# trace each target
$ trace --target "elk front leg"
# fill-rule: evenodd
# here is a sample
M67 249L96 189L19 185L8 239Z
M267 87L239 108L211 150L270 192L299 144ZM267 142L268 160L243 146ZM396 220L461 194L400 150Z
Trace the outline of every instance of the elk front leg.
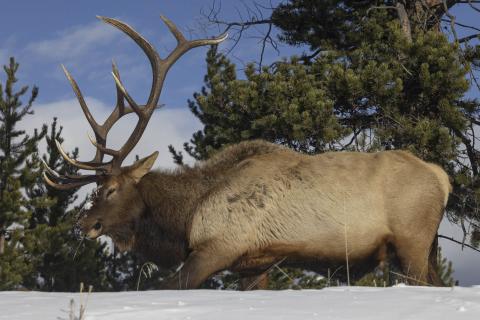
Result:
M165 280L165 284L162 285L162 289L170 290L183 289L193 289L198 287L213 274L227 267L232 260L222 255L198 251L192 251L187 258L183 266L172 278Z
M240 282L240 290L244 291L251 290L264 290L268 289L268 276L267 272L262 272L264 273L258 273L253 275L251 274L248 275L240 274L241 277Z

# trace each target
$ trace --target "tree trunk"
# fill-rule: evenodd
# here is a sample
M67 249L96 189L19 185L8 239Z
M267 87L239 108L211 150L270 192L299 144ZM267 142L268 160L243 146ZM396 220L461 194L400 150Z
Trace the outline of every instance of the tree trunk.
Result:
M412 40L412 38L410 20L406 10L404 4L400 2L396 3L396 7L401 26L404 33L409 42L413 41Z
M2 230L1 232L0 235L0 255L3 255L4 254L5 244L5 234Z

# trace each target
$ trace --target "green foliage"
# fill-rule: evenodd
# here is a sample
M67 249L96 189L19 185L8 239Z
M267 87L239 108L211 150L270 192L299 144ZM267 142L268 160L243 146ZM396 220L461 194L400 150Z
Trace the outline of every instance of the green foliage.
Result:
M204 159L223 146L243 140L259 138L286 145L300 151L314 153L330 150L360 149L362 135L365 150L377 150L387 147L408 149L423 158L447 166L459 153L459 140L450 134L452 130L463 131L466 125L464 104L458 102L469 87L464 75L469 71L458 61L458 48L448 42L444 35L434 32L428 32L416 35L411 43L406 41L397 23L391 21L372 37L372 32L366 33L358 48L347 52L339 52L323 55L310 64L302 64L295 58L277 63L274 68L265 68L259 72L254 70L253 64L246 68L244 80L237 79L232 62L212 48L207 55L208 71L202 91L194 95L195 101L189 101L190 110L205 124L204 129L194 134L190 144L185 144L185 151L197 159ZM375 22L367 21L365 28L374 28Z
M78 284L82 282L94 285L98 290L105 289L106 285L106 271L103 263L105 246L94 242L87 242L83 246L75 256L75 249L79 247L79 242L72 233L72 221L67 220L55 226L50 226L47 224L39 224L35 228L30 230L29 241L25 245L27 252L32 258L34 269L24 281L24 285L30 289L46 291L68 291L72 292L78 290Z
M103 243L96 241L80 241L72 228L79 210L73 206L77 199L76 190L62 191L47 186L39 175L34 185L26 189L26 193L32 198L39 199L46 198L50 199L48 205L32 205L28 228L25 232L26 236L25 248L26 254L31 257L32 271L23 281L23 285L30 289L46 291L77 291L79 283L92 284L97 291L121 290L127 288L133 289L133 279L137 270L129 255L117 254L110 253L107 243ZM55 145L55 140L63 143L62 132L62 126L58 127L57 119L55 117L46 137L47 147L47 153L42 156L44 162L61 174L77 174L78 169L73 168L64 162ZM74 149L70 157L78 158L78 149Z
M273 269L268 275L268 289L276 290L295 289L319 289L323 288L327 286L328 279L314 272L302 270L298 268L290 268L282 267Z
M297 289L320 289L326 287L328 283L328 279L317 273L296 268L276 266L272 266L269 270L267 270L268 286L266 289L276 290ZM239 274L226 271L224 271L213 276L202 285L202 289L242 290L244 290L248 288L242 287L242 281ZM253 277L248 279L251 283L247 282L243 284L245 287L253 286L258 283L258 279ZM335 280L330 279L332 284L336 283L336 277Z
M24 195L22 189L31 187L40 173L37 152L37 144L44 136L46 132L45 125L39 133L36 129L33 136L29 136L24 130L18 129L19 122L26 116L33 114L32 105L38 94L38 88L33 87L26 104L21 101L22 97L27 93L29 88L25 86L16 91L14 86L17 82L16 73L19 66L12 57L9 64L3 67L7 77L5 84L0 84L0 269L1 289L8 289L17 288L32 268L31 261L25 254L25 240L27 236L24 230L31 213L29 209L33 205L39 206L48 200L44 198L34 199Z
M62 219L66 217L68 210L77 199L76 193L76 189L64 191L55 189L45 185L42 176L37 176L34 185L26 190L27 194L32 198L47 197L53 201L47 206L41 206L35 205L31 207L32 215L29 221L29 228L33 229L39 224L46 224L50 226L55 226L60 223ZM65 163L58 150L55 141L63 142L64 141L61 135L63 127L58 128L57 118L54 118L48 133L45 137L47 147L46 152L41 159L51 168L63 175L68 174L76 174L78 170L73 168ZM78 157L78 148L72 151L71 157L75 159Z
M441 253L441 247L438 247L437 256L436 272L438 274L445 286L451 286L458 285L458 281L455 281L453 277L454 269L451 261L447 260L447 258L443 257Z
M373 272L367 274L358 280L354 282L354 286L359 286L376 287L374 286L382 287L387 284L389 284L389 280L384 278L383 276L379 276Z
M6 290L10 290L21 287L24 281L24 277L25 277L32 272L33 268L28 255L26 255L24 250L23 232L17 229L9 231L5 244L3 254L0 255L0 291Z
M23 117L32 114L32 105L38 93L38 89L34 88L26 105L22 105L20 98L28 91L28 86L14 92L15 76L18 65L12 57L9 65L4 68L7 75L5 91L0 83L0 230L0 290L8 290L20 288L48 291L77 291L80 282L94 285L95 290L111 290L134 289L134 281L138 274L137 262L130 255L109 253L107 244L94 241L79 241L72 230L78 210L73 205L77 199L76 190L60 191L46 186L41 176L42 170L37 149L37 145L41 139L46 138L47 146L46 154L42 156L44 162L61 174L77 174L76 170L65 164L55 145L55 140L62 142L61 131L55 118L48 133L45 125L40 132L35 131L31 138L22 130L17 129ZM74 159L79 155L76 148L71 155Z
M206 85L201 92L194 95L195 101L189 101L190 110L205 124L204 130L195 133L191 141L193 145L185 144L185 151L196 159L206 159L216 150L226 145L244 140L259 138L286 145L297 150L310 153L318 152L326 148L326 143L337 140L345 136L346 132L340 125L333 111L333 103L326 95L318 79L295 58L289 61L279 62L274 70L264 69L260 72L255 71L253 65L249 65L245 72L246 81L237 79L233 64L213 47L207 54L208 72L205 78ZM174 155L179 156L173 150Z
M380 25L373 30L370 28L365 28L365 18L370 18L374 15L381 16L383 20L391 20L395 18L395 11L388 10L370 10L372 6L392 5L393 1L366 1L344 0L292 0L283 2L273 10L271 18L273 22L281 31L280 40L291 45L308 45L312 51L319 49L349 50L359 44L362 34L381 31Z

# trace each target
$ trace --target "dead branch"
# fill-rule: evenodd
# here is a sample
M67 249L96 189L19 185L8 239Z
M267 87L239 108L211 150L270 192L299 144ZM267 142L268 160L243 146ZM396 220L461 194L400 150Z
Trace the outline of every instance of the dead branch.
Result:
M240 9L236 8L239 19L238 21L231 21L225 20L220 17L221 9L221 3L213 2L212 6L209 8L208 12L201 12L202 16L206 20L208 25L212 26L216 26L224 32L228 32L233 43L226 52L227 56L235 49L239 42L250 28L255 28L258 33L262 34L260 37L256 36L247 36L247 38L258 38L261 45L261 49L258 66L260 71L263 64L266 48L269 46L279 53L277 40L272 36L274 27L272 19L265 17L264 12L266 10L271 11L274 9L273 5L267 7L255 2L250 6L243 2L242 1L244 15ZM263 32L257 28L261 26L266 27L266 31Z
M454 37L456 43L457 41L458 43L458 38L455 27L455 23L456 17L452 14L449 12L449 8L447 3L446 0L443 0L443 7L445 11L445 13L448 17L450 20L450 25L451 31Z
M470 7L474 10L478 12L480 12L480 9L473 5L473 1L469 0L468 1L468 3Z
M469 248L475 251L480 252L480 250L472 246L465 243L463 243L457 240L452 237L450 237L438 234L437 237L440 238L446 239L458 244Z
M460 23L456 21L452 22L456 25L461 27L470 29L480 32L480 28L476 28L476 27ZM451 20L445 19L441 19L442 23L443 22L451 23Z

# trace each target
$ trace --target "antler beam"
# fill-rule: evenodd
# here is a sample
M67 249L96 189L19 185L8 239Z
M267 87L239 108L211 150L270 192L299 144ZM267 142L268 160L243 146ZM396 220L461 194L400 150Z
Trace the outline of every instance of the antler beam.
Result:
M169 69L180 57L191 49L200 46L219 44L227 38L227 34L223 34L215 38L188 41L172 21L163 16L161 18L177 41L177 46L165 59L161 58L153 46L129 25L121 21L111 18L96 16L102 21L115 27L123 32L134 41L140 47L147 57L152 67L152 85L146 105L137 104L122 84L118 68L112 62L112 74L116 85L117 99L116 106L105 122L101 125L94 119L76 82L66 68L62 65L63 70L75 93L83 112L95 134L95 140L89 137L91 142L96 148L96 153L93 160L86 162L74 160L64 151L57 140L56 144L58 149L65 161L80 169L97 171L95 175L61 176L45 164L46 172L44 176L46 182L52 187L65 190L78 187L88 183L101 181L101 175L115 175L121 172L122 163L140 139L154 111L157 107L165 78ZM117 151L106 147L107 134L113 126L122 116L133 112L138 116L138 121L132 133L122 147ZM105 154L112 156L111 160L107 162L102 162ZM125 99L129 106L125 106Z

